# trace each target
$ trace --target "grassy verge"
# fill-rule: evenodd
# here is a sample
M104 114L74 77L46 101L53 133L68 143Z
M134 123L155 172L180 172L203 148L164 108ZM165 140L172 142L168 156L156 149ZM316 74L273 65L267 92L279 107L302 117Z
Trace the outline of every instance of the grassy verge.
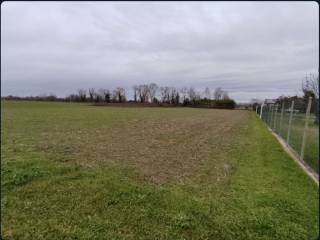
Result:
M284 151L262 122L252 112L193 109L137 109L97 108L79 104L31 103L6 103L3 108L2 129L2 234L5 239L315 239L317 235L318 218L317 187ZM153 132L136 129L137 123L152 126ZM229 116L243 115L233 123ZM100 146L112 144L113 152ZM151 151L156 146L161 155ZM129 129L131 134L122 136ZM140 141L137 146L132 139ZM116 149L122 141L122 148ZM83 139L96 139L89 142ZM127 154L122 155L124 148Z
M319 126L315 122L315 117L311 115L309 122L309 127L307 131L307 135L304 154L304 161L314 170L319 174ZM305 114L297 113L293 115L291 131L289 142L290 145L297 153L300 157L304 129L305 125ZM284 113L283 118L281 124L281 130L280 127L280 123L281 115L282 114L278 113L276 119L276 132L281 135L283 139L287 140L288 127L290 113Z

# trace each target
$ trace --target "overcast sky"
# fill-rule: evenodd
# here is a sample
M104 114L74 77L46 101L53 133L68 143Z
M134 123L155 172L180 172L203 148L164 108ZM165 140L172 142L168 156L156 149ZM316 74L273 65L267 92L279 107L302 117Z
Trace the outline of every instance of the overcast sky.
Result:
M4 2L1 6L1 78L2 96L11 94L21 96L54 93L60 97L75 92L80 88L112 88L119 86L131 89L133 85L154 82L158 84L179 87L192 86L198 89L221 87L229 92L229 95L238 101L246 101L252 98L268 98L297 93L306 74L318 72L319 44L319 20L318 5L314 2L153 2Z

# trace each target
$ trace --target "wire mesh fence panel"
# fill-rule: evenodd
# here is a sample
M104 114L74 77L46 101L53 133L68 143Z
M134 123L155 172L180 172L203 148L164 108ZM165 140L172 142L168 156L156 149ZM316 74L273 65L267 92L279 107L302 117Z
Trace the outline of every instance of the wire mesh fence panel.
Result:
M317 105L315 101L313 101L311 105L310 115L309 119L308 124L305 148L304 155L304 161L317 172L319 173L319 122L316 116L315 110L316 110Z
M281 106L280 104L276 104L275 107L274 116L273 127L273 131L276 133L278 133L279 129L279 126L281 114Z
M300 154L301 150L301 146L303 137L305 121L305 112L301 112L295 107L294 106L293 112L291 125L291 129L290 136L288 144L299 154Z
M271 111L270 107L271 109L270 105L266 105L266 109L265 114L266 114L265 119L266 122L269 126L270 116L271 118L270 109Z
M272 106L273 105L269 104L267 110L267 117L268 117L267 119L267 123L270 127L272 116Z
M266 104L264 104L261 109L262 109L261 112L262 110L261 115L261 119L267 124L268 124L269 114L268 116L269 110L269 106Z
M291 103L287 102L283 102L280 104L283 104L283 110L282 117L280 117L280 119L278 133L285 141L287 138L289 128L290 114L291 107Z
M264 122L266 122L267 116L267 106L265 105L263 105L262 110L261 117Z
M278 105L277 111L276 124L275 129L274 131L280 136L282 125L284 113L284 106L282 102L281 101Z
M270 129L283 139L296 153L303 160L313 169L319 174L319 119L315 116L319 116L316 112L318 106L318 102L307 99L298 98L293 100L278 100L275 102L271 102L264 104L261 115L261 119L268 125ZM311 114L306 114L308 111L308 102L310 101L309 112Z
M261 107L261 119L266 122L267 116L267 106L263 104Z
M290 101L292 102L286 102L284 103L285 107L285 111L283 119L283 130L286 130L281 133L282 137L286 140L287 144L291 146L298 154L300 150L303 133L303 127L304 125L299 124L300 120L299 120L302 115L296 108L298 104L294 101Z

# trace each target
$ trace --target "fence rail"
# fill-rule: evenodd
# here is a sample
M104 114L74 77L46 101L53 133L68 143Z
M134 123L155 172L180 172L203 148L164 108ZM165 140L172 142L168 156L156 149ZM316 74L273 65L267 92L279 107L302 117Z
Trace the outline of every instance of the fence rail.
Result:
M266 101L255 109L257 114L259 114L260 118L266 123L273 132L283 139L290 148L294 150L299 159L310 167L315 173L319 174L319 115L317 114L318 102L311 98L304 100L297 100L285 101L280 99L269 102Z

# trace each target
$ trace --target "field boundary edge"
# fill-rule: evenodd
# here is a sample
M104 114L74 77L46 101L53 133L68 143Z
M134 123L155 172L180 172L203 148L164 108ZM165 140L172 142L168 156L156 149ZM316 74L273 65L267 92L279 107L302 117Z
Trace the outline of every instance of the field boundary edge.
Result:
M318 174L301 159L300 159L292 148L279 136L275 133L273 131L269 126L268 129L276 138L283 148L289 155L302 169L317 185L319 188L319 178Z

